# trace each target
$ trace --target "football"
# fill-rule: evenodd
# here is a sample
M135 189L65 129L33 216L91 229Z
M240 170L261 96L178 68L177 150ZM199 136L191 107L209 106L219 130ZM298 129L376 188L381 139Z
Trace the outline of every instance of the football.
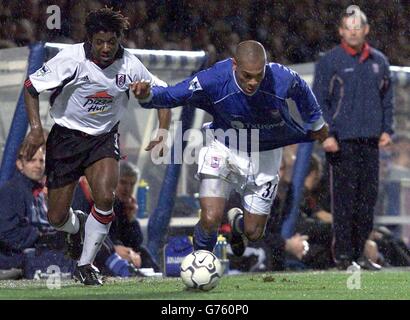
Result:
M212 253L205 250L199 250L191 253L185 257L181 264L181 270L180 275L183 282L188 288L197 290L208 291L216 287L223 273L223 269L220 260Z

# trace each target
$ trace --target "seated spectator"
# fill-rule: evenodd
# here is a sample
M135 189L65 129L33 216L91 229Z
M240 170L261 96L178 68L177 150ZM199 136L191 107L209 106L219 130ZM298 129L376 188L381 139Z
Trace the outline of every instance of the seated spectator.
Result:
M17 170L12 178L0 188L0 269L9 269L16 268L23 269L25 277L32 278L37 268L46 273L48 265L58 265L63 272L72 272L74 265L73 261L64 257L65 242L63 233L56 231L49 223L47 217L47 206L44 188L45 154L44 147L40 148L31 159L26 159L22 152L25 141L20 148L16 162Z
M290 163L283 158L280 169L280 180L276 197L272 206L271 212L266 226L265 235L263 239L252 244L252 247L261 248L264 250L266 259L263 262L263 268L259 266L256 270L253 265L256 263L259 257L254 257L255 251L249 250L249 256L246 249L243 257L238 257L231 255L229 256L231 269L237 269L241 271L258 271L269 270L280 271L286 269L286 258L291 257L300 261L307 252L307 244L308 236L301 234L296 234L287 240L283 238L280 231L284 216L286 196L289 190L290 184L286 178L286 172L289 168ZM233 191L226 205L226 211L235 208L241 208L242 205L240 199L239 194ZM224 223L221 228L220 232L229 236L229 230Z
M289 198L288 196L291 185L290 179L286 179L292 175L288 172L292 169L288 166L293 166L287 157L284 157L280 169L280 175L281 179L278 186L277 195L271 209L271 211L266 228L264 240L267 250L267 266L268 270L280 271L288 268L286 261L290 258L299 261L308 253L308 245L309 236L303 233L297 233L288 239L284 239L281 235L281 228L287 211L289 207Z

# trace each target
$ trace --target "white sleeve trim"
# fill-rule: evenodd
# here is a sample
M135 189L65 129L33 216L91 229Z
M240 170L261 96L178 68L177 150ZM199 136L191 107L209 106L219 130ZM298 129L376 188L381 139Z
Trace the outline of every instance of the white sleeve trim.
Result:
M321 129L325 124L325 120L324 120L323 116L319 116L321 117L317 120L311 125L312 131L317 131Z

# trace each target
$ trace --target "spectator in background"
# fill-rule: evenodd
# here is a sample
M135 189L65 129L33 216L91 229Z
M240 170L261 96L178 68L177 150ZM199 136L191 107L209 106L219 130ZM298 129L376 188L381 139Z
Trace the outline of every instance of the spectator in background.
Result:
M292 168L292 164L283 157L279 171L280 179L278 186L277 195L273 203L267 223L266 228L265 235L263 239L252 244L252 248L263 248L265 251L266 261L262 262L267 270L281 271L287 269L286 259L290 258L300 262L307 252L308 239L307 235L298 233L288 239L284 239L281 235L281 226L286 215L286 211L288 207L287 198L290 186L290 181L285 177L290 175L289 172ZM229 256L231 268L243 271L250 271L250 265L252 262L254 252L245 250L244 255L240 258L233 255ZM226 205L225 211L228 212L229 210L242 207L240 196L238 192L232 192ZM228 237L232 237L231 233L227 232L226 223L229 227L229 224L226 217L225 222L220 229L220 232L224 234ZM291 153L290 149L286 146L287 154Z
M72 271L74 267L74 261L64 258L64 233L56 231L49 223L47 219L47 205L44 187L45 155L44 146L39 148L30 160L22 152L25 141L20 148L16 162L17 170L12 178L0 188L0 269L24 268L26 277L32 277L34 272L26 263L34 263L23 258L26 249L35 248L36 253L32 259L36 259L38 266L42 266L42 271L46 272L48 266L54 264L67 271Z
M120 254L123 258L130 260L134 253L139 256L140 261L140 266L136 267L152 268L156 271L159 271L159 267L154 261L150 253L143 245L143 234L139 223L136 217L138 207L134 196L137 182L139 178L139 170L129 162L121 161L120 166L120 173L119 182L115 191L116 197L114 204L114 208L116 216L111 227L109 235L115 245L116 252Z
M182 49L175 40L189 36L194 44L200 28L205 27L211 39L211 44L200 48L215 53L214 50L218 50L218 57L212 57L209 65L228 56L227 43L223 41L228 38L230 33L237 33L242 41L253 37L266 45L267 52L272 52L273 60L283 64L312 62L319 53L319 42L323 49L329 49L338 39L333 33L334 24L322 21L325 16L328 22L337 19L337 12L342 9L344 2L330 2L319 3L313 0L295 2L259 0L257 6L252 6L250 0L239 1L234 3L220 0L179 2L177 7L174 1L116 1L112 0L74 1L61 0L49 1L27 1L3 1L1 18L5 18L10 22L2 24L4 31L0 29L0 45L10 47L13 43L14 31L8 33L7 29L14 28L19 19L27 19L31 21L35 40L71 43L81 41L85 32L82 26L84 19L84 13L107 5L128 13L132 29L124 41L127 47L143 49L154 49L150 42L140 38L139 45L135 42L133 33L138 30L138 37L144 34L149 35L148 25L153 22L158 25L166 47L170 49ZM408 42L408 33L407 22L410 16L409 2L385 2L383 6L361 1L360 5L364 7L374 21L373 35L370 39L371 43L385 51L395 64L406 65L410 63L410 46ZM46 8L50 5L57 5L61 8L62 30L48 30L45 24L49 15ZM228 30L226 35L220 35L220 30ZM390 34L385 30L398 30Z
M143 234L139 223L136 217L138 207L134 196L135 192L135 187L139 177L139 172L137 168L130 163L125 161L120 161L120 170L119 181L115 191L114 207L115 217L111 226L108 239L104 244L104 249L102 254L97 254L96 260L96 264L102 266L103 270L107 262L108 257L115 252L118 256L127 261L136 268L153 268L155 272L159 271L159 267L154 261L151 255L143 244ZM91 192L86 179L82 176L80 183L75 192L72 208L88 212L93 205L93 200Z
M281 164L280 171L280 179L278 187L277 195L273 203L266 227L266 233L263 240L265 244L267 252L267 267L269 270L280 271L286 269L286 259L290 257L299 261L307 254L309 237L305 234L297 233L288 239L284 239L281 235L281 228L289 206L289 200L288 196L291 185L291 181L285 177L290 176L289 170L291 171L293 164L291 163L284 157Z
M339 269L346 269L356 261L362 268L377 270L381 267L373 263L363 256L365 243L373 227L373 213L377 198L379 169L379 149L388 146L391 142L393 114L393 93L388 60L381 52L369 46L366 40L370 28L364 13L357 10L351 15L344 13L340 21L339 32L343 42L323 56L317 64L313 89L326 119L330 126L330 137L324 141L323 145L331 173L330 185L332 198L335 261Z

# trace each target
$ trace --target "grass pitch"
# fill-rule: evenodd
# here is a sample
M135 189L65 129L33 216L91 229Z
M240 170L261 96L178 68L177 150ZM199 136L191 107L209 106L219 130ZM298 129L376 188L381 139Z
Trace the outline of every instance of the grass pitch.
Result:
M60 289L48 289L45 280L31 281L26 280L10 281L0 281L0 299L62 299L87 300L115 299L174 300L287 300L295 299L336 300L379 299L383 300L400 299L410 299L410 270L401 270L391 269L378 272L361 272L359 278L351 279L352 274L334 271L286 273L258 273L224 276L216 288L208 292L201 292L186 290L184 285L179 278L156 278L108 279L103 287L85 287L71 280L63 281ZM349 289L348 284L352 285L360 289Z

